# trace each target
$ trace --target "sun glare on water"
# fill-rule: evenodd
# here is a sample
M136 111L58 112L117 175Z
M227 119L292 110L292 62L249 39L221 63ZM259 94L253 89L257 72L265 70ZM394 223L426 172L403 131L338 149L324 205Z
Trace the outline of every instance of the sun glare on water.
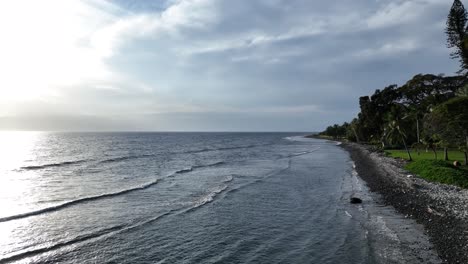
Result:
M32 152L37 142L38 138L42 132L38 132L8 131L0 132L0 156L1 164L0 168L2 171L7 170L18 168L23 162L32 158L33 152Z
M31 186L30 181L26 179L32 174L24 175L18 172L18 169L23 166L25 161L34 160L34 150L42 132L25 132L10 131L6 132L0 132L0 217L7 217L24 211L16 205L21 204L21 199L32 195L34 186ZM14 229L10 228L8 223L3 223L0 227L0 239L13 244L15 239Z
M25 195L31 195L31 186L29 185L29 181L25 180L18 171L19 167L24 166L25 161L32 160L34 159L34 149L41 133L42 132L0 132L0 215L5 216L17 210L11 206L11 200L14 196L19 198Z

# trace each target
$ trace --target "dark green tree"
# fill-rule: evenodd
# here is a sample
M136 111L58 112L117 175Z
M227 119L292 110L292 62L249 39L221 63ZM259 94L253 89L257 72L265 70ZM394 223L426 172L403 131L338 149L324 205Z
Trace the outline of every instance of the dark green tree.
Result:
M467 28L468 14L460 0L455 0L451 8L446 23L447 47L455 50L451 54L451 58L455 59L459 59L461 68L459 72L466 74L468 70L468 39Z
M434 108L434 109L430 115L430 121L436 132L441 139L442 140L450 144L455 145L465 154L465 165L468 165L468 97L464 96L465 97L456 97Z
M461 86L456 93L457 96L468 96L468 84L466 86L465 84L462 88Z
M332 137L334 139L342 138L346 138L349 125L347 122L346 122L341 125L335 124L332 126L328 126L325 131L324 131L318 134L321 135Z
M347 128L347 138L352 141L359 143L360 143L360 137L361 139L360 132L360 127L359 120L356 118L354 118Z
M362 140L375 143L381 142L385 123L384 120L386 114L400 99L400 94L397 88L397 85L391 85L381 90L379 89L375 91L373 95L360 97L359 102L361 111L358 116L361 131L363 136Z
M404 85L398 89L401 95L401 102L407 107L409 118L415 121L416 135L416 143L422 141L420 130L423 126L421 123L423 117L430 112L430 109L437 105L442 103L455 96L455 94L460 88L467 84L467 78L460 76L452 76L446 77L442 75L423 74L416 75Z

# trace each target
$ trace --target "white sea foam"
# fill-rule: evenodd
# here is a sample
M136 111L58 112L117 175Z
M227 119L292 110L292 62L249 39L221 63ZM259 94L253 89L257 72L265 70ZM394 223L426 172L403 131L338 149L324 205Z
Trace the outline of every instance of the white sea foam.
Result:
M222 185L212 190L207 194L201 197L197 200L196 200L192 209L194 209L202 206L213 201L216 196L226 190L229 187L226 185Z
M291 137L287 137L283 138L283 139L291 141L308 142L310 142L311 139L309 138L304 137L306 136L289 136Z
M224 183L231 182L233 180L233 176L232 175L228 175L223 181Z
M309 154L316 151L320 149L320 147L317 147L308 151L298 152L299 153L294 153L290 155L291 157L300 156L304 155Z

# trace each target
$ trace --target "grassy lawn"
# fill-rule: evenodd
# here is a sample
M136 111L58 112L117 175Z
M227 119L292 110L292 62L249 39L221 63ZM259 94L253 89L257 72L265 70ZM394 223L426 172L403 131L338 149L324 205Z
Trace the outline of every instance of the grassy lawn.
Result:
M414 161L423 160L429 160L427 159L433 160L434 158L434 153L431 151L426 152L425 150L421 150L419 156L416 151L412 150L413 151L410 151L412 157ZM464 160L464 153L459 151L451 150L448 153L448 157L452 164L454 160L456 160L463 164ZM398 158L408 159L408 156L405 150L386 150L387 154L393 157ZM438 150L440 151L437 151L437 159L442 160L443 160L444 156L444 152L442 150Z
M454 160L460 161L463 165L464 159L464 154L459 151L449 151L448 155L449 161L443 161L443 151L438 151L437 154L438 159L434 160L434 154L430 152L421 151L419 155L415 151L411 151L411 155L414 161L409 163L405 167L405 169L427 180L437 182L448 184L456 185L464 188L468 188L468 166L455 167L452 165ZM390 157L408 159L407 154L405 150L387 150L386 152Z

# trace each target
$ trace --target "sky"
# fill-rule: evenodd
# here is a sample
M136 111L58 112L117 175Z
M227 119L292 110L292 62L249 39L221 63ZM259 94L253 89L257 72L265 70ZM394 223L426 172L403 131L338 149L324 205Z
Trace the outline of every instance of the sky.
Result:
M212 0L40 0L0 1L0 130L107 131L321 131L328 125L351 120L359 111L358 98L393 84L402 85L417 73L427 73L452 75L458 70L458 62L450 59L444 32L446 18L452 2L448 0Z

